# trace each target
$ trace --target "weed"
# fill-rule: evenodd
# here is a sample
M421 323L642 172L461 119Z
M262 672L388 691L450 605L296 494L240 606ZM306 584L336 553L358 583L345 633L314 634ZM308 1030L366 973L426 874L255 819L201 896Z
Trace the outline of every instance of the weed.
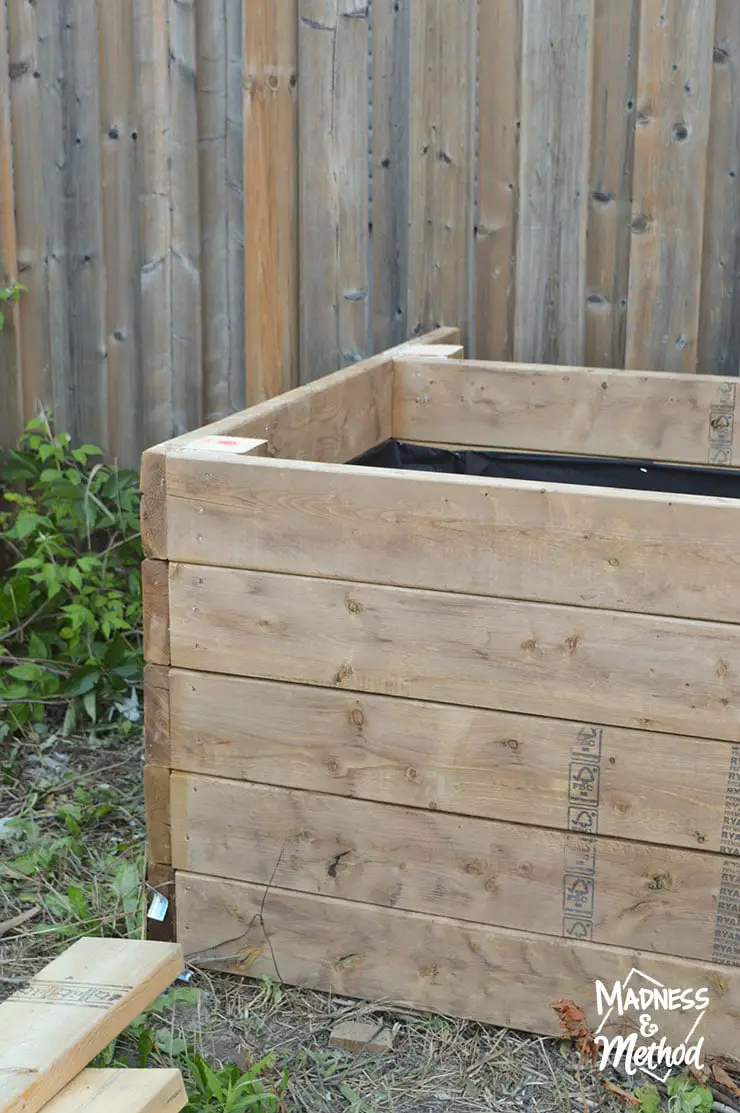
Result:
M73 731L80 710L91 723L105 716L119 721L124 735L141 717L138 693L142 669L139 510L138 474L94 462L103 453L93 445L72 448L69 435L54 432L47 414L29 423L17 446L3 465L2 511L0 515L0 569L6 569L0 588L0 655L3 659L3 677L0 683L0 728L6 736L24 725L47 721L50 711L66 711L64 733Z

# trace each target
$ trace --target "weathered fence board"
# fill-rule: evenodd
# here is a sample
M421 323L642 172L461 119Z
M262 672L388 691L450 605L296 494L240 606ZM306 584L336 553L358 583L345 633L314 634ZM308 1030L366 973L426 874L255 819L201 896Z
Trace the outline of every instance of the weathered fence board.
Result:
M7 42L0 42L7 100L0 102L0 164L4 180L0 264L6 281L18 277L28 290L8 318L0 365L5 398L0 442L9 444L40 403L54 411L59 427L133 465L144 447L325 374L440 323L460 326L469 356L735 375L740 367L740 204L736 179L740 169L740 17L735 0L693 0L673 6L659 0L547 0L257 0L69 0L64 9L51 0L7 0Z

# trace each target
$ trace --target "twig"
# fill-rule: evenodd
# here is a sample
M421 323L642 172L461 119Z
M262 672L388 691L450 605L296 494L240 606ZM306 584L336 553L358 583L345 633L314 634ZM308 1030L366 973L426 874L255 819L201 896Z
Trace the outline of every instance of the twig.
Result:
M14 929L22 925L33 918L41 912L41 906L36 906L12 918L0 923L0 939Z

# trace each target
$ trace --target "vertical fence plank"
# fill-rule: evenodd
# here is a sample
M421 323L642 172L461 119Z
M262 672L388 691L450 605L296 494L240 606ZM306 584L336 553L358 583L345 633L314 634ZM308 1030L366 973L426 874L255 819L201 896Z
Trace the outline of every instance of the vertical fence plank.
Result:
M301 382L311 381L338 368L362 359L367 350L369 301L368 218L368 113L367 97L368 11L366 0L299 0L299 24L300 280Z
M68 139L64 106L65 62L62 41L62 22L60 6L48 1L36 7L37 56L40 75L42 124L41 133L43 200L45 215L41 217L41 226L46 226L46 252L48 283L48 302L51 396L45 399L47 406L50 400L57 428L71 432L73 428L73 383L71 337L71 309L72 301L68 278Z
M173 409L175 432L179 434L199 426L203 419L202 331L200 257L200 202L198 172L198 122L196 84L196 0L168 0L169 21L170 139L169 145L171 172L170 188L172 217L172 307Z
M18 278L27 289L18 307L18 328L23 339L21 347L21 371L24 420L29 418L43 402L50 403L52 396L46 233L48 214L44 186L44 161L42 102L36 9L23 0L7 0L13 162L16 184L15 197L16 241Z
M197 87L201 245L203 367L204 420L213 421L229 413L229 358L230 352L227 244L228 224L226 150L226 97L228 77L225 0L200 0L196 7L197 29Z
M520 203L517 250L515 352L516 360L557 363L583 363L585 335L586 241L593 30L593 5L591 0L528 0L524 7L523 32Z
M141 370L138 272L140 263L137 164L137 149L139 126L135 92L133 0L120 0L116 3L98 5L99 69L101 132L103 244L106 276L105 329L108 358L108 445L111 453L123 466L138 466L138 459L144 446L141 437Z
M373 286L374 350L381 351L405 341L408 337L409 227L409 96L410 0L374 0L372 11L373 64L372 104L373 126L373 237L374 271Z
M98 36L96 0L67 0L62 13L62 40L64 69L63 98L65 131L67 139L65 175L65 224L67 256L66 280L69 292L72 407L67 431L76 439L86 438L108 449L108 378L105 327L106 279L103 243L103 228L98 70Z
M16 233L15 225L13 160L11 126L9 60L7 30L7 0L0 0L0 281L4 285L17 279ZM12 444L23 426L23 400L21 374L19 316L17 305L2 306L5 317L5 326L0 337L0 381L2 385L3 403L0 407L0 444Z
M228 311L229 321L229 389L227 409L231 414L246 407L245 342L244 144L243 137L243 52L242 0L226 0L227 92L226 114L227 232Z
M298 203L297 18L296 0L243 0L245 261L246 389L249 405L273 397L297 385L299 366L298 324ZM326 206L331 220L334 202L330 194L315 203ZM310 32L332 40L333 32ZM313 272L310 268L304 281L313 283Z
M623 365L625 354L629 269L632 181L636 100L640 0L596 0L594 48L589 205L587 241L587 283L585 361L590 366L615 368Z
M740 368L740 4L735 0L717 0L710 130L709 137L707 187L704 217L704 238L697 371L706 374L737 375Z
M480 0L479 53L483 61L479 69L479 131L478 186L476 352L478 359L512 360L514 348L515 264L519 187L519 125L521 62L522 0Z
M626 360L628 368L689 372L697 370L697 346L702 258L702 243L708 143L715 5L714 0L687 0L679 5L662 0L642 0L630 274Z
M174 429L172 393L173 364L172 353L172 251L170 201L170 176L168 142L170 127L169 80L169 41L167 9L159 0L135 0L136 53L138 74L139 110L141 122L140 147L140 216L142 261L141 270L142 384L144 444L149 446L172 436Z
M410 193L409 333L416 336L439 324L460 326L464 345L471 344L474 325L473 283L474 279L473 207L474 195L477 0L414 0L411 6L410 145L409 187Z

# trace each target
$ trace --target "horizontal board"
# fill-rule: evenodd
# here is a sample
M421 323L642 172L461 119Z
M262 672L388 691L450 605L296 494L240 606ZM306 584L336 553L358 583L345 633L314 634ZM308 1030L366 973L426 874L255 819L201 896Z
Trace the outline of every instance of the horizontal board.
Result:
M731 625L592 610L182 564L170 564L171 662L175 667L305 683L472 706L737 741L740 736L740 680L738 676L739 628Z
M177 1113L188 1103L181 1073L178 1069L123 1069L90 1069L82 1071L59 1095L44 1107L44 1113Z
M734 426L737 384L735 380L709 376L595 370L582 368L467 361L416 361L399 358L394 361L393 436L401 439L558 452L728 466L740 466L740 448L734 449Z
M590 943L559 939L307 894L177 872L178 935L189 959L214 969L279 979L285 983L386 1005L421 1009L511 1028L557 1036L560 1025L550 1003L556 999L572 999L583 1008L592 1027L598 1027L595 984L597 978L610 989L615 981L625 982L634 968L670 988L709 990L710 1004L701 1022L705 1055L736 1054L740 1013L740 969ZM695 1013L660 1012L661 1032L677 1046L697 1019ZM616 1009L603 1031L610 1034L636 1026L634 1014L619 1019Z
M740 749L718 742L468 708L173 669L170 674L172 709L171 764L177 770L448 812L729 853L740 847L740 801L735 800L732 762L740 768Z
M499 926L703 959L712 958L725 861L718 855L568 833L261 785L175 773L171 781L172 859L175 869L205 874L215 872L221 877ZM740 937L734 958L740 965ZM740 861L735 882L740 886Z
M97 1054L168 987L183 970L181 946L165 943L83 937L41 970L37 976L0 1004L0 1113L37 1113L89 1064Z
M269 460L203 461L188 452L167 458L168 550L171 560L422 588L723 621L740 622L740 501L551 484Z

